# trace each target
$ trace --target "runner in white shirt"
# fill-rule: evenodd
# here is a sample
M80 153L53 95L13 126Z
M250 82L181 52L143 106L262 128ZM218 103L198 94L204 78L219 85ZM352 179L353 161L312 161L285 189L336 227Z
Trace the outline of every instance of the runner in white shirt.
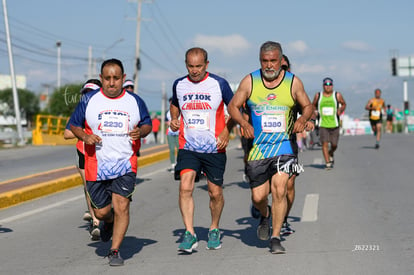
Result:
M224 204L224 199L222 190L223 178L226 162L225 148L228 144L229 136L233 123L230 118L226 124L224 105L229 103L232 98L233 93L227 81L220 77L207 72L209 62L206 51L201 48L191 48L186 53L186 67L189 74L176 80L173 86L173 97L170 105L171 119L170 128L174 131L179 130L179 149L175 171L175 180L181 179L180 186L179 205L186 230L183 241L179 246L178 251L190 253L197 247L198 243L193 223L194 217L194 201L192 195L201 170L206 174L210 199L211 221L207 245L207 249L217 249L221 248L219 225L220 218Z
M96 217L103 221L100 232L102 241L107 242L112 238L112 244L108 256L110 266L123 265L124 261L118 252L129 224L129 206L136 182L137 160L136 154L140 146L140 139L149 134L152 129L151 120L145 102L137 95L126 91L122 87L125 77L122 62L116 59L110 59L103 62L100 75L102 84L102 89L86 93L77 107L71 119L71 130L85 145L85 176L87 183L87 189Z

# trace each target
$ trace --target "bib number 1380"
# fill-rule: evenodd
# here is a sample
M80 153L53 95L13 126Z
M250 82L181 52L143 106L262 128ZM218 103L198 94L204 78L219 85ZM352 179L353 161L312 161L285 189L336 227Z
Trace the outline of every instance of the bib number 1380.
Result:
M265 132L269 133L280 132L285 132L286 129L285 124L285 116L283 115L263 115L262 118L262 131Z

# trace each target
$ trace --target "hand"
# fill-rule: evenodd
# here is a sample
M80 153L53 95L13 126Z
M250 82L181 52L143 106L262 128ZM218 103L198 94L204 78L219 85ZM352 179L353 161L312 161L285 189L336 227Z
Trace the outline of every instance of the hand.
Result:
M175 131L179 130L180 126L180 121L177 119L172 119L170 123L170 126L171 130L175 132Z
M314 121L310 120L306 122L305 126L305 130L308 131L313 131L315 129L315 125Z
M300 117L296 120L296 121L294 125L293 133L300 133L304 131L305 130L306 122L307 122L302 116Z
M243 129L243 136L247 139L253 139L254 137L254 130L251 124L247 123L246 123L242 126L241 126Z
M134 126L134 127L129 133L130 139L133 140L137 140L141 138L141 131L139 127L138 126Z
M86 135L83 137L83 141L85 144L92 145L97 143L101 143L102 139L98 136L94 134L90 134L92 135Z
M221 150L225 149L229 142L229 133L227 129L228 128L224 128L222 132L219 135L216 140L217 145L217 149L220 150Z

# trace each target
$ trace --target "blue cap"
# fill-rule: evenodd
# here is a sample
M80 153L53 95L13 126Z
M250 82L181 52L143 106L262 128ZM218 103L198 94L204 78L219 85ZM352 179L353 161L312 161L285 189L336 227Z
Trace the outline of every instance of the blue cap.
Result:
M333 80L331 78L327 77L323 79L323 84L327 83L331 83L329 84L333 85Z

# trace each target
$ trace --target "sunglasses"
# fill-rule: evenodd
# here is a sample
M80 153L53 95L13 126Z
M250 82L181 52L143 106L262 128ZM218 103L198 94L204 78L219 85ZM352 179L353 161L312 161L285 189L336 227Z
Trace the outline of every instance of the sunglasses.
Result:
M325 85L323 86L333 86L333 83L327 82L323 84Z

